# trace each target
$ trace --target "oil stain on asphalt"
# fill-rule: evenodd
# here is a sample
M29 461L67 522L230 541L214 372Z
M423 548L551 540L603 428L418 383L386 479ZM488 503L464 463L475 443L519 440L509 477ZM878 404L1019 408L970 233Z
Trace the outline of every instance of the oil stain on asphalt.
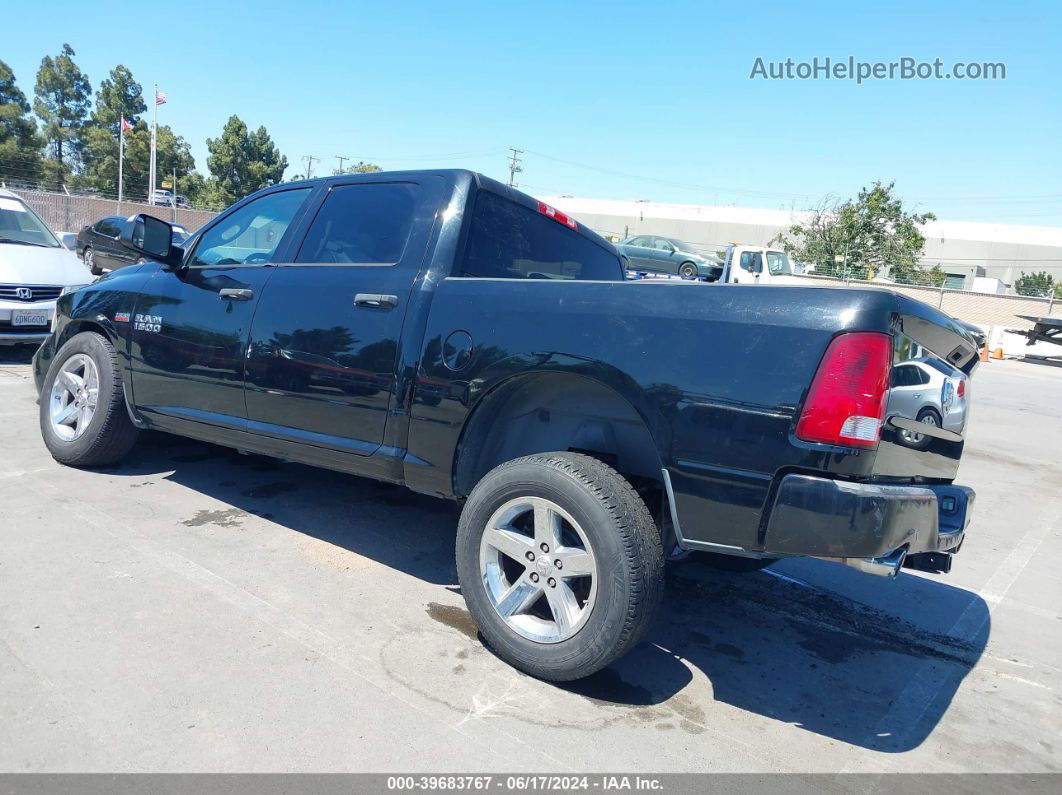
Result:
M182 522L183 525L190 527L200 527L212 525L222 527L238 527L247 514L239 509L228 509L224 510L201 510L192 518Z
M426 611L429 617L442 624L460 632L472 640L476 640L478 635L478 628L468 611L459 607L432 602L428 604Z

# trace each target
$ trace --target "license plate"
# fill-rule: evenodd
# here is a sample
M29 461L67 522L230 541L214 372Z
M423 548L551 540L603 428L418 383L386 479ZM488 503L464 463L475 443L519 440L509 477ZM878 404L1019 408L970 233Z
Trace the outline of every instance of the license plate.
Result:
M50 323L50 313L46 310L12 310L11 324L15 327L32 326L48 326Z

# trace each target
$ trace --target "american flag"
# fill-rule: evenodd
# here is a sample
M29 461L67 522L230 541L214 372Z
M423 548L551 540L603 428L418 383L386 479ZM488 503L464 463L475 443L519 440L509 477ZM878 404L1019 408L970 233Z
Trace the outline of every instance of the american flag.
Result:
M158 105L166 104L167 100L167 94L156 89L155 96L155 104Z
M133 126L125 119L123 114L121 117L120 124L122 132L132 130Z

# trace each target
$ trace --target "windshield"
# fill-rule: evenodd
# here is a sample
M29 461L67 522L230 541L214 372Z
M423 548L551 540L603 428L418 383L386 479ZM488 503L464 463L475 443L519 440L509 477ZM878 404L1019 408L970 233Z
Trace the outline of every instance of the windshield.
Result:
M776 251L767 251L766 256L768 269L771 275L792 275L794 272L785 253Z
M0 196L0 243L31 245L52 248L60 248L60 243L40 218L20 199Z

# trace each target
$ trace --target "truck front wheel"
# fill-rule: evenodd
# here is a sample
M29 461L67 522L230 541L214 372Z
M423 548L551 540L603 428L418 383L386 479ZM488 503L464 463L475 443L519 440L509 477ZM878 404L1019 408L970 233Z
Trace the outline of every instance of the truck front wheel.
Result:
M51 455L61 463L72 466L101 466L115 463L126 455L136 442L138 432L127 414L116 350L106 338L94 332L84 332L73 337L59 349L44 380L40 400L39 420L43 439Z
M556 681L576 680L595 672L635 646L651 623L663 591L663 554L658 530L642 499L619 473L597 459L579 454L559 452L533 455L504 463L487 474L475 487L464 506L457 535L457 564L462 593L485 641L504 661L537 678Z

